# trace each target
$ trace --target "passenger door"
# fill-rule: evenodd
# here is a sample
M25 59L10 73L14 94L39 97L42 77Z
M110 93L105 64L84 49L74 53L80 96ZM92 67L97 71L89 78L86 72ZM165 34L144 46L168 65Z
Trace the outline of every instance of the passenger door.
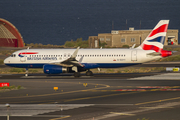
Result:
M131 61L137 61L137 50L132 50L131 53Z

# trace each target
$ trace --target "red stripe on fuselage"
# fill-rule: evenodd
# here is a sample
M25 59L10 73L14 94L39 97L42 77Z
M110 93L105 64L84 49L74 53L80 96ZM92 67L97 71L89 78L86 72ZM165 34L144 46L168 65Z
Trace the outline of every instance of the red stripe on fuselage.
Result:
M168 24L165 24L156 29L152 31L150 35L148 37L154 36L155 34L163 32L167 32L167 30Z
M21 55L26 54L38 54L38 52L23 52L18 54L23 54Z

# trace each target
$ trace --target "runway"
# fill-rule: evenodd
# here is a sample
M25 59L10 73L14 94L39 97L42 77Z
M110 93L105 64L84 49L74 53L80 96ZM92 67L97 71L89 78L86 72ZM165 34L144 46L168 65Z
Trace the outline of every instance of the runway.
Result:
M46 120L58 120L60 119L69 120L135 120L145 118L149 118L149 120L160 120L179 119L180 117L179 113L180 107L180 73L168 73L152 73L110 74L96 74L92 77L88 77L82 74L82 77L78 78L71 77L71 74L65 74L62 76L46 76L43 74L30 74L30 76L26 77L23 75L1 75L0 82L8 82L12 85L20 85L24 87L24 89L7 91L0 91L0 119L6 119L7 111L10 115L10 118L13 118L13 120L25 119ZM11 106L9 110L4 106L8 102ZM57 86L59 89L57 92L52 89Z

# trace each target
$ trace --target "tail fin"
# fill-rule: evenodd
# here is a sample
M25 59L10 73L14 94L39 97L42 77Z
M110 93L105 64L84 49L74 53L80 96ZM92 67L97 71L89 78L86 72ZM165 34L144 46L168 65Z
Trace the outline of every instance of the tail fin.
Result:
M166 57L172 55L172 51L163 50L164 43L166 35L169 22L169 20L161 20L155 27L143 42L138 48L140 49L147 50L154 50L154 51L159 53L159 55L163 56L161 57ZM156 54L154 53L153 53L151 54Z
M151 32L143 42L138 48L145 50L153 50L157 52L161 52L161 51L163 48L166 35L169 22L169 20L161 20L154 28Z

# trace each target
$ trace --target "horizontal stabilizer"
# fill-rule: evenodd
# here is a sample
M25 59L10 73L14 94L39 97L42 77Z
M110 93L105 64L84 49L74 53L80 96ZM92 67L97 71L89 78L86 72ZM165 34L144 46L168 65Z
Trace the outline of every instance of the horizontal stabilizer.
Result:
M153 53L149 53L146 55L157 56L161 56L161 53L157 52L151 52Z

